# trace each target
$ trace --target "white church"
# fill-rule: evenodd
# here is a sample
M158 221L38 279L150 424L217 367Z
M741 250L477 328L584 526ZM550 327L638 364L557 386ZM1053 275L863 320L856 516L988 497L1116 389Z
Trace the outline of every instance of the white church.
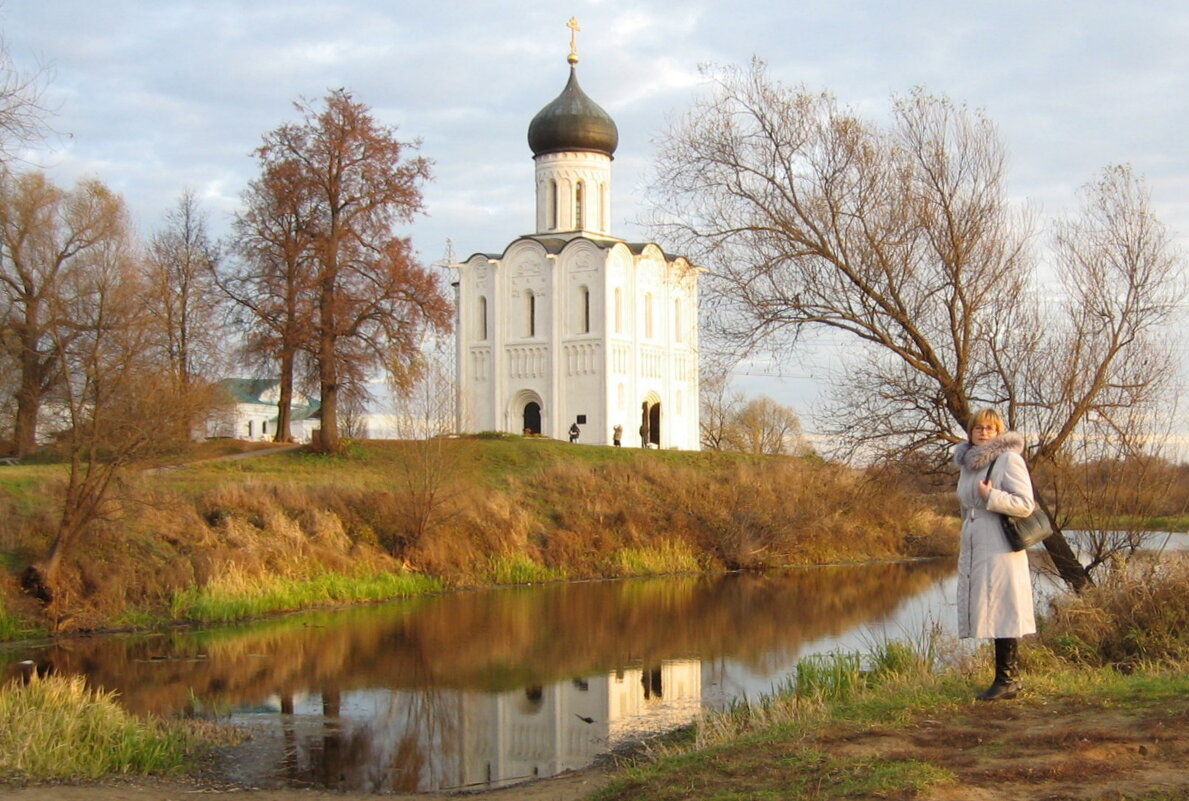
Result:
M527 139L535 161L536 232L517 238L500 253L476 253L458 266L457 311L458 430L538 434L557 439L567 438L576 423L579 443L611 445L618 426L624 446L699 449L698 342L698 270L682 257L669 256L655 243L630 243L610 232L612 191L611 166L619 132L611 117L581 90L576 76L577 54L571 38L569 79L561 93L531 120Z

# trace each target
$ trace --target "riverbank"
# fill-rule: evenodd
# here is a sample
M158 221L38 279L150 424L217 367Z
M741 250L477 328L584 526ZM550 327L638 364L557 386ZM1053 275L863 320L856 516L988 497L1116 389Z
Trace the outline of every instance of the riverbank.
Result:
M19 577L46 552L58 513L55 482L62 468L54 464L24 465L0 472L0 507L7 513L0 543L0 639L22 639L46 630L64 633L236 621L274 612L471 587L581 579L706 572L945 554L955 550L955 522L931 509L925 498L881 476L814 459L580 446L526 437L477 437L413 442L358 442L342 456L315 455L301 450L261 451L249 459L202 459L152 466L130 478L62 564L53 603L43 607L21 592Z

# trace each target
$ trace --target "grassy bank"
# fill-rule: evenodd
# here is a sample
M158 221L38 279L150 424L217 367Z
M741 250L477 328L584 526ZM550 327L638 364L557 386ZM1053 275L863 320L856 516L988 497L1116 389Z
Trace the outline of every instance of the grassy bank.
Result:
M16 576L46 551L59 511L54 465L7 467L0 477L0 565L0 603L12 620L0 637L39 627L75 630L234 619L312 606L373 600L453 587L816 564L938 554L953 550L955 526L908 492L874 475L818 460L569 445L539 438L474 438L412 442L359 441L338 457L296 450L232 459L157 464L129 476L64 564L55 608L43 611L19 594Z
M652 744L630 758L612 784L592 797L594 801L674 801L681 799L815 799L931 797L936 790L948 798L972 797L978 787L995 786L1001 797L1146 799L1160 801L1189 798L1189 783L1182 768L1189 741L1189 560L1166 568L1129 568L1115 573L1105 585L1059 603L1037 637L1024 640L1024 692L1014 701L980 705L971 698L987 679L987 645L975 658L933 638L917 644L885 643L866 655L841 653L801 662L796 678L770 696L705 716L697 725Z

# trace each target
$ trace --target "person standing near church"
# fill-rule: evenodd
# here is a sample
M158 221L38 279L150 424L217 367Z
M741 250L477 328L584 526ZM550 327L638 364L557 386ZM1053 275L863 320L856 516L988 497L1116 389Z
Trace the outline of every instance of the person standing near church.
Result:
M580 434L580 430L577 421L570 426L569 432L569 441L572 443L576 443L578 440Z
M617 447L621 447L623 428L621 424L616 424L613 429L613 445Z

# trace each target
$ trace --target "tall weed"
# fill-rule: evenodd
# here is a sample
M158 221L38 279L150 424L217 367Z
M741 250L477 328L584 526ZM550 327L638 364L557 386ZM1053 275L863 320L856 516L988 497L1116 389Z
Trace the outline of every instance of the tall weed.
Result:
M28 683L13 682L0 689L0 777L11 780L93 779L112 774L140 774L172 771L184 766L188 752L196 745L194 739L184 728L137 718L124 711L116 702L112 694L88 689L81 676L38 678L35 673Z

